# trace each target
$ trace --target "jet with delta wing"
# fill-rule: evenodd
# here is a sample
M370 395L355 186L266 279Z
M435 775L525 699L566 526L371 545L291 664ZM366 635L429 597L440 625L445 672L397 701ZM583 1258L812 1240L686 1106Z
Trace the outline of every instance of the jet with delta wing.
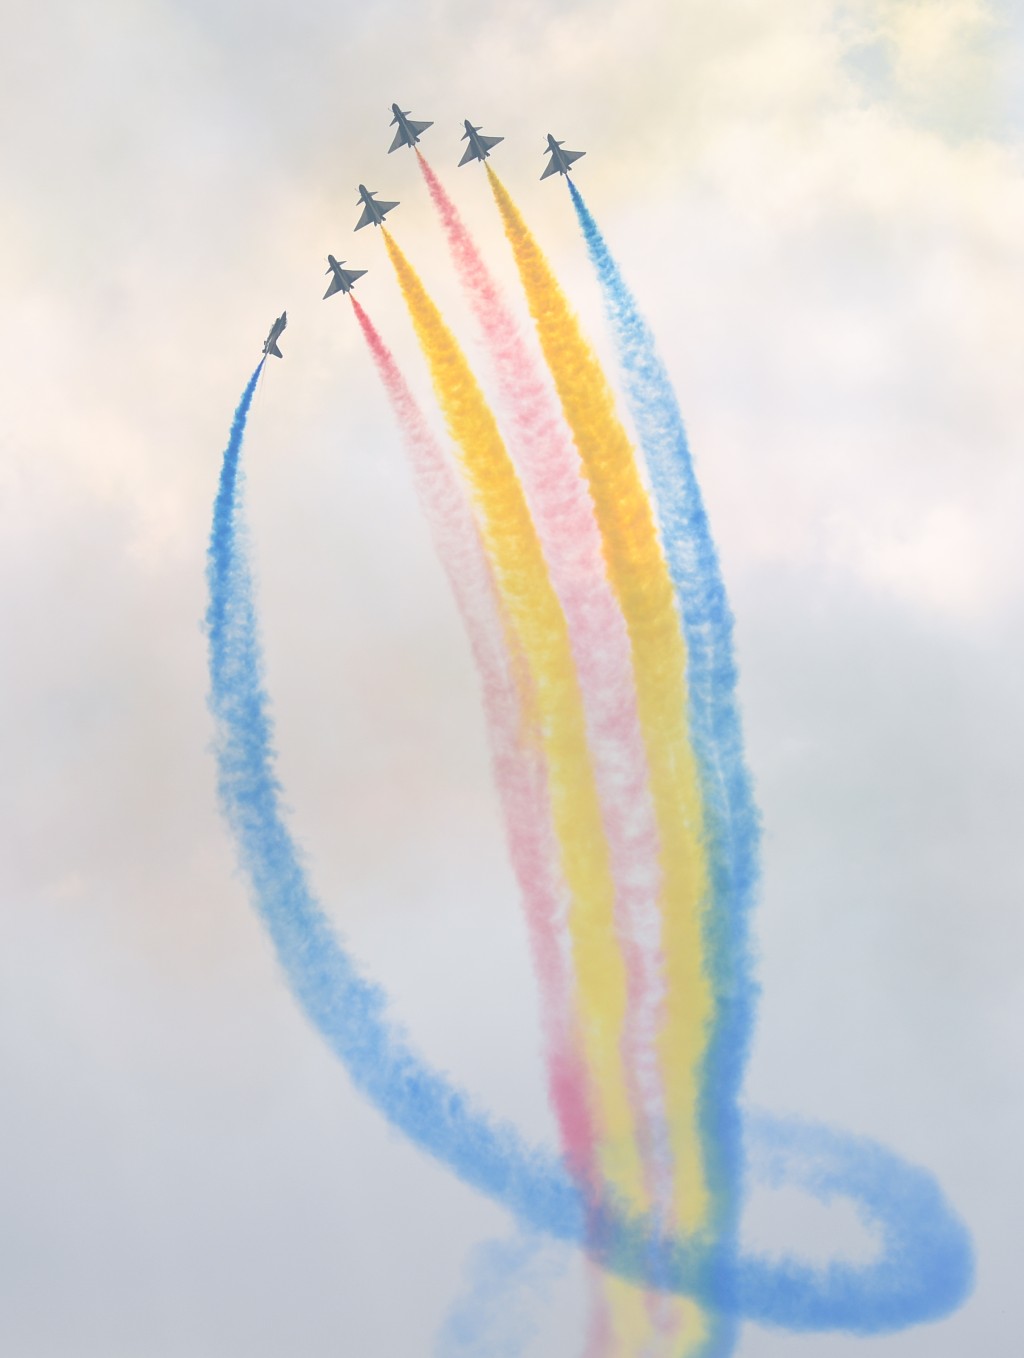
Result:
M326 273L334 275L324 295L324 300L338 292L347 293L351 292L354 284L357 279L365 275L366 270L348 270L342 267L344 261L337 261L333 255L329 254L327 260L329 266Z
M283 312L274 322L263 346L263 352L264 356L272 355L282 359L283 355L276 343L287 325L287 313Z
M557 172L562 175L569 175L571 164L587 153L560 150L564 143L555 140L549 132L547 136L547 145L544 152L552 157L541 177L542 180Z
M400 204L396 202L377 202L375 191L368 191L364 185L359 184L359 200L363 205L363 211L354 230L358 230L372 223L376 226L383 225L386 214Z
M419 140L420 134L433 125L433 121L415 121L410 119L407 112L403 112L396 103L391 106L394 115L391 125L398 125L393 142L389 149L389 154L403 145L413 147Z
M469 144L458 165L464 165L475 159L482 162L488 157L490 149L505 139L501 137L490 137L481 135L481 129L472 125L468 120L464 120L465 131L462 140L468 140Z

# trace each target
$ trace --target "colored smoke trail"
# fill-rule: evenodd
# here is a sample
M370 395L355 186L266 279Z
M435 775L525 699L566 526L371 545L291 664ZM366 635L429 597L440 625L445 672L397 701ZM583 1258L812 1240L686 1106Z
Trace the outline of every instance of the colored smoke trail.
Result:
M511 652L514 641L507 628L478 529L461 484L430 429L392 355L359 302L350 294L354 311L402 430L420 499L440 559L466 630L480 677L498 790L501 799L511 862L520 887L539 987L551 1099L569 1165L584 1182L592 1181L594 1133L572 1009L572 984L564 948L565 886L560 873L550 818L546 771L537 743L535 702L521 656L514 667Z
M686 1239L666 1240L637 1221L607 1212L598 1236L576 1186L556 1159L480 1113L457 1087L418 1058L386 1017L385 994L361 977L311 893L299 853L282 816L250 572L241 522L240 459L244 430L261 364L251 378L235 414L215 501L207 565L210 698L220 801L258 911L297 1003L344 1065L357 1088L411 1141L449 1166L459 1177L511 1210L526 1227L583 1247L598 1263L641 1285L665 1287L706 1304L725 1296L737 1318L805 1331L845 1330L861 1334L887 1333L946 1314L962 1302L972 1284L973 1262L969 1238L931 1177L873 1142L763 1116L748 1128L754 1147L764 1152L771 1184L795 1183L823 1202L847 1196L880 1242L876 1259L863 1266L836 1261L818 1269L791 1257L773 1259L702 1250Z
M691 704L691 733L720 842L713 860L717 903L728 920L729 945L720 951L720 965L728 972L720 988L718 1020L708 1053L706 1105L725 1173L738 1178L741 1134L736 1108L753 1022L754 993L749 952L747 920L758 878L759 821L746 762L736 691L737 674L733 651L732 617L677 398L651 332L576 185L566 178L591 261L597 272L622 371L629 405L649 472L666 555L683 622L688 654L687 678ZM737 1230L738 1198L730 1230Z
M662 934L667 990L661 1061L674 1157L673 1218L688 1231L715 1233L720 1201L736 1190L718 1175L714 1148L701 1117L707 1035L714 1022L714 1001L705 917L713 914L700 780L689 739L686 703L686 655L673 593L651 512L629 440L616 415L610 389L545 258L499 178L487 167L488 177L512 248L540 341L588 477L611 579L622 607L633 648L635 682L662 845Z
M234 417L214 507L207 571L209 605L206 619L219 798L256 904L296 1000L349 1071L354 1083L415 1143L452 1166L462 1179L504 1202L528 1224L565 1240L583 1240L585 1218L579 1192L556 1160L523 1145L511 1131L483 1117L445 1077L422 1065L386 1018L384 993L361 977L310 890L301 857L282 816L252 584L241 517L240 460L243 434L262 363L250 379Z
M513 451L554 586L563 606L586 717L592 757L616 890L616 920L629 983L629 1003L623 1050L634 1086L632 1098L643 1151L649 1199L664 1202L670 1192L671 1171L662 1087L656 1049L663 999L657 902L660 883L658 832L648 782L648 768L634 692L629 636L607 574L593 507L576 452L542 370L527 347L516 322L447 192L426 159L418 152L418 160L497 377L500 395L511 421Z
M565 1252L536 1234L519 1234L508 1240L488 1241L475 1249L470 1259L468 1285L447 1315L435 1346L433 1358L518 1358L535 1334L537 1312L557 1274L565 1268Z
M633 1205L645 1203L644 1178L636 1144L629 1084L619 1044L626 1015L627 982L615 934L614 889L565 617L548 575L539 540L522 489L491 412L458 345L392 236L385 231L384 239L420 343L430 368L433 383L481 519L484 541L497 578L506 613L533 678L553 816L570 898L568 921L577 986L576 999L599 1133L598 1158L604 1178Z

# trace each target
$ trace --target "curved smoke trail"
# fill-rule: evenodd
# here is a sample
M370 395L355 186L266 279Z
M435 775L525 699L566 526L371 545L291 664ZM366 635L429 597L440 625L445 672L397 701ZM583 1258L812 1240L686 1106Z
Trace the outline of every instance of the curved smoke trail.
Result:
M215 749L219 796L258 910L297 1001L348 1069L356 1085L414 1142L453 1166L467 1182L510 1203L527 1221L559 1223L555 1234L571 1240L584 1234L580 1196L554 1157L528 1154L514 1133L482 1116L446 1079L423 1066L385 1016L384 992L361 977L312 893L297 849L281 810L252 583L241 516L239 461L245 425L262 364L252 376L237 409L223 462L208 552L210 704L216 727Z
M524 1225L586 1249L598 1263L641 1285L670 1289L707 1304L720 1294L716 1283L723 1268L734 1273L728 1290L737 1317L806 1331L843 1329L864 1335L892 1331L945 1314L961 1302L972 1284L970 1240L931 1177L875 1143L765 1117L752 1128L758 1145L765 1146L774 1183L795 1183L822 1200L847 1196L879 1239L878 1255L866 1266L836 1262L819 1269L793 1258L715 1257L685 1239L664 1239L654 1227L604 1206L604 1230L591 1234L592 1219L570 1175L557 1159L481 1113L461 1091L421 1061L386 1015L386 995L360 975L313 895L280 803L251 576L241 518L240 459L244 430L262 363L252 375L234 416L215 501L207 563L210 696L219 796L252 896L295 999L345 1066L354 1083L394 1126L472 1185L515 1213Z

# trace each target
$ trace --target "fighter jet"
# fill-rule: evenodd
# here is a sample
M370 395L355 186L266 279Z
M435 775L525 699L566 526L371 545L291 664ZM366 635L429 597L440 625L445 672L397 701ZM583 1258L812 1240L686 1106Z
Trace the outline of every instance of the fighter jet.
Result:
M278 346L277 341L287 325L287 313L283 312L274 322L263 347L264 356L272 355L282 359L283 356Z
M419 140L419 135L434 124L430 121L414 121L409 119L407 112L403 112L396 103L391 106L394 116L391 125L398 124L398 130L389 149L389 154L403 145L413 147Z
M398 202L375 202L375 192L367 190L364 185L359 184L359 199L364 205L363 211L354 230L358 230L371 223L377 226L382 225L385 217L388 212L399 205Z
M569 175L571 164L587 153L583 152L562 151L563 142L556 141L551 134L548 134L545 154L550 154L551 160L540 178L543 179L556 172L563 175Z
M339 262L330 253L327 258L329 266L326 274L333 274L332 279L324 296L324 300L338 292L347 293L351 292L355 281L366 274L367 270L347 270L342 267L344 261Z
M502 141L504 137L489 137L480 135L480 128L472 126L469 120L464 120L465 131L462 139L470 141L458 165L464 165L475 159L482 162L488 157L490 149Z

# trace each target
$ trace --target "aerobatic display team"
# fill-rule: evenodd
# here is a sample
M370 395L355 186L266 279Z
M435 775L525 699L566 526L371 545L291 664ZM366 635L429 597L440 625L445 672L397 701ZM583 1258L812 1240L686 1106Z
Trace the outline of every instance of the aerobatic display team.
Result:
M210 687L220 799L256 907L295 999L364 1095L410 1140L509 1211L523 1231L565 1242L586 1256L590 1296L584 1358L723 1358L735 1352L744 1320L804 1331L889 1332L946 1315L970 1292L974 1268L969 1237L932 1176L881 1145L823 1127L748 1110L740 1099L757 998L748 929L759 881L759 819L744 753L729 604L675 394L652 335L570 171L584 154L547 134L543 178L563 178L604 303L617 369L606 373L524 216L489 161L502 140L465 121L461 164L482 166L540 348L529 342L443 183L417 145L432 125L393 105L394 150L410 148L442 226L498 396L493 410L464 351L385 219L398 207L360 184L357 229L379 227L450 438L443 446L353 286L368 272L329 255L326 299L345 294L402 434L418 496L466 631L479 679L504 830L536 973L549 1099L560 1137L557 1147L531 1146L420 1057L389 1017L386 991L362 975L319 902L283 811L244 522L242 444L253 398L268 357L281 358L287 312L275 320L235 413L216 496L208 558ZM753 1173L821 1199L848 1198L876 1242L869 1262L767 1257L741 1249L739 1227Z

